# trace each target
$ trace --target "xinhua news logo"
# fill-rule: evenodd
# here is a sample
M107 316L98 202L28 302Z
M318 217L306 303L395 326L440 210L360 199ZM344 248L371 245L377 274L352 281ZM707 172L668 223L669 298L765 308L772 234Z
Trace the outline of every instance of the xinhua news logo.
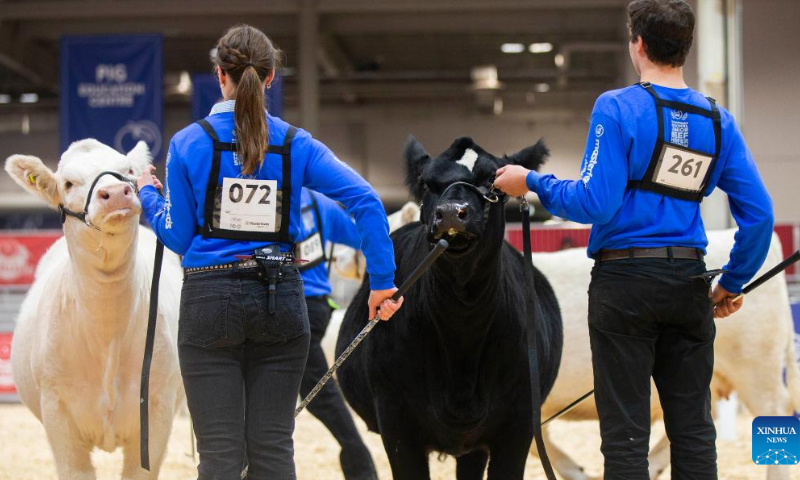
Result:
M752 460L759 465L796 465L800 460L800 419L792 416L761 416L754 419L752 425Z

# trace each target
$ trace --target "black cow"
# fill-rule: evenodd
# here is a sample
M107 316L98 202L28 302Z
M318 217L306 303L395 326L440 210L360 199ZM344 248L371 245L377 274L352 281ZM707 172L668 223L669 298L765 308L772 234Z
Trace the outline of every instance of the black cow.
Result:
M395 479L429 479L428 455L431 450L457 456L457 479L482 479L489 458L489 479L522 479L532 437L530 389L527 353L538 354L542 399L547 396L556 378L563 344L562 322L556 298L546 278L537 270L535 283L543 314L537 328L538 342L533 351L527 352L525 326L531 319L525 303L531 289L525 282L522 256L504 240L505 220L503 202L492 203L485 198L497 168L510 163L538 169L548 152L542 142L500 159L482 150L469 138L459 138L440 156L433 160L413 137L406 147L407 182L413 195L423 202L421 221L405 226L392 234L397 265L396 284L401 284L426 255L435 240L447 235L451 246L405 296L405 306L388 322L379 324L338 371L341 388L349 404L382 439ZM368 278L354 299L339 331L337 356L367 323Z

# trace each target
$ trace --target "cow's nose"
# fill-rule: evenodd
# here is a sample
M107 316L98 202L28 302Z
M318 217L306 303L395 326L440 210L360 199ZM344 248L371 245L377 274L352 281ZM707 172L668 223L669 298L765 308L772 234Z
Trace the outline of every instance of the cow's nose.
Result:
M469 208L466 204L452 203L446 203L436 207L434 214L434 224L436 225L438 232L445 232L454 229L459 232L466 232L466 223L469 218Z
M116 184L103 187L97 190L97 198L102 201L109 201L113 199L131 198L133 192L131 186L127 184Z

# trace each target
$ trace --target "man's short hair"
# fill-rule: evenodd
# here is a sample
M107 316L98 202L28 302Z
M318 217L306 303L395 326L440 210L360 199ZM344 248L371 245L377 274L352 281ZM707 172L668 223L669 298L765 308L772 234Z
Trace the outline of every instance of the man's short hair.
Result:
M628 23L632 43L639 37L642 38L647 56L653 63L678 67L683 65L693 42L695 19L694 13L685 0L634 0L627 7Z

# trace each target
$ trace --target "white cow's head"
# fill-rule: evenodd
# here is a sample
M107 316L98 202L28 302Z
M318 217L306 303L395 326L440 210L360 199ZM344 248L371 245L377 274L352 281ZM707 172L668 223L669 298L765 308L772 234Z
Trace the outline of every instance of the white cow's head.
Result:
M85 222L104 233L113 234L128 230L136 225L141 211L141 205L134 189L134 181L151 161L147 145L141 141L126 156L92 138L74 142L62 156L56 172L51 171L38 157L23 155L12 155L6 160L5 169L22 188L42 199L53 208L62 208L67 211L85 215ZM112 172L126 178L121 179L116 176L102 172ZM68 216L65 221L81 221Z

